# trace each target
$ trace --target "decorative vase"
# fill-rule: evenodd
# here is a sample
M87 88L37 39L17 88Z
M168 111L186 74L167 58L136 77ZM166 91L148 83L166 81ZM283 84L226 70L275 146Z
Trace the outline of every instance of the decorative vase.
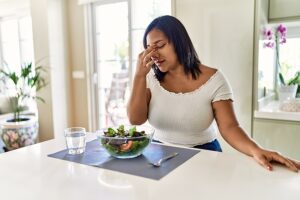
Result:
M279 101L282 102L286 100L294 99L296 97L296 93L297 91L298 85L280 85L278 89L278 93Z
M5 146L3 147L4 151L8 151L16 149L21 147L28 146L34 144L38 141L38 120L36 116L22 116L22 121L17 122L13 122L13 120L11 119L5 119L0 122L0 135L3 142Z

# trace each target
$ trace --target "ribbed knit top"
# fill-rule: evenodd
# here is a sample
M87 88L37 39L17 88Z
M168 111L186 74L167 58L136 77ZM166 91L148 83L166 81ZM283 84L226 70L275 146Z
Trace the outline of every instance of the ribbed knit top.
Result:
M148 121L155 129L154 139L155 139L168 144L191 147L197 145L213 141L217 135L213 124L214 118L212 106L212 102L229 99L233 100L233 96L231 88L223 74L219 70L215 72L206 83L202 85L197 89L191 92L183 93L176 93L168 91L160 85L160 82L156 79L152 70L151 70L147 76L147 88L149 88L151 92L151 99L149 105Z

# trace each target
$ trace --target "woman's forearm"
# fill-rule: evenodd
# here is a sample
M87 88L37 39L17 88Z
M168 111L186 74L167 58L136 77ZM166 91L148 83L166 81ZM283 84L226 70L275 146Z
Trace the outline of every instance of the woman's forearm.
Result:
M225 140L234 148L239 151L247 155L252 156L253 156L253 151L254 151L260 148L245 132L240 126L234 126L236 127L231 127L230 129L222 131L224 132L222 135Z
M146 77L144 76L137 76L137 74L134 78L132 91L130 97L127 107L127 112L129 120L131 124L141 124L145 122L147 120L148 110L147 90L146 85Z

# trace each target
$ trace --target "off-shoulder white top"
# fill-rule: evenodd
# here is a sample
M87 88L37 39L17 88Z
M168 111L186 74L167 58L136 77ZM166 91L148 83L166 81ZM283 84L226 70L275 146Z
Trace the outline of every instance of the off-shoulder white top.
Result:
M222 72L218 70L210 78L207 82L194 91L186 93L176 93L168 91L161 86L159 81L155 77L152 69L147 76L147 88L149 88L151 92L151 99L149 105L148 121L155 129L154 139L155 139L168 144L191 147L213 141L217 137L215 127L213 124L214 118L212 106L212 102L223 100L233 100L232 90Z

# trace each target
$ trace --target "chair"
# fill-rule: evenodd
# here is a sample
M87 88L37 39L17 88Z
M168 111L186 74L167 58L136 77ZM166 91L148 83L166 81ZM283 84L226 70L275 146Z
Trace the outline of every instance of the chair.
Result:
M107 92L106 103L105 101L106 117L106 124L107 126L111 125L116 126L121 124L128 123L126 111L126 93L128 86L129 79L129 75L127 71L120 71L122 72L113 73L112 78L111 85Z

